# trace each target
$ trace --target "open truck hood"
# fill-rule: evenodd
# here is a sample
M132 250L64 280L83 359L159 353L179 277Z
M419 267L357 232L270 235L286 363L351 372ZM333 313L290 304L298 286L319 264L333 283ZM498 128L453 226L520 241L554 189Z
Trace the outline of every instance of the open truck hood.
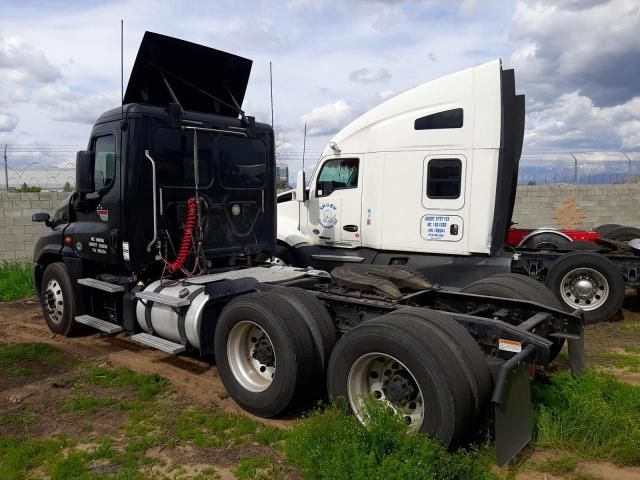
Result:
M252 64L251 60L201 45L151 32L145 32L132 70L124 99L124 103L140 103L165 106L174 101L171 90L184 110L192 110L237 118L245 95Z

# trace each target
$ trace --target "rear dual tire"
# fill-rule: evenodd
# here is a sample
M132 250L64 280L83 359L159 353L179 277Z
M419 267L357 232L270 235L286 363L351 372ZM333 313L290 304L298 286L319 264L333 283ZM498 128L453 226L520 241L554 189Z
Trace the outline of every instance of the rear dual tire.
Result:
M383 402L406 420L410 431L427 433L437 438L448 447L462 443L473 426L486 410L489 401L491 382L485 359L477 344L466 330L440 313L408 308L360 324L339 340L331 356L327 378L328 390L332 398L345 397L359 420L365 421L366 399L370 397Z
M324 388L324 375L329 355L336 340L336 331L330 316L324 307L315 297L298 288L287 288L287 290L276 289L241 296L234 299L223 309L218 319L214 339L217 366L220 377L230 396L245 410L262 417L271 417L279 415L288 409L298 407L320 396Z

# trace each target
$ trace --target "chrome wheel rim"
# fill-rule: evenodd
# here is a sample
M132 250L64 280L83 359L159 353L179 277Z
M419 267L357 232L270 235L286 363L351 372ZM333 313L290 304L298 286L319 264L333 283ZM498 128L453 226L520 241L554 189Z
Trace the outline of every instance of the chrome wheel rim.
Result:
M48 283L43 295L45 312L52 323L59 324L62 322L64 313L64 300L61 287L58 281L52 278Z
M270 386L275 376L276 366L275 350L269 337L263 329L255 323L247 320L237 323L230 331L227 344L227 356L230 368L235 378L242 387L251 392L262 392Z
M424 419L425 412L423 396L415 377L407 367L397 359L390 355L381 353L370 353L362 356L353 363L348 376L348 396L350 404L357 417L362 423L366 422L363 409L367 398L371 397L387 405L406 420L408 431L417 432L421 429Z
M609 284L604 275L595 269L583 267L574 269L568 272L563 278L561 282L561 291L564 302L568 305L575 308L580 308L585 311L589 311L594 310L600 307L606 302L609 295Z

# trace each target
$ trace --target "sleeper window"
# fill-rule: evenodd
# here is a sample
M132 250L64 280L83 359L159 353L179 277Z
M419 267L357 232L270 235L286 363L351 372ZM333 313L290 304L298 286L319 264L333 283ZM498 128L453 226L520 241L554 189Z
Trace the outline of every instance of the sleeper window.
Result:
M94 148L95 155L94 170L94 190L97 191L110 186L114 179L115 175L115 163L116 147L114 135L105 135L95 139Z
M447 110L419 118L414 121L414 130L429 130L444 129L463 128L463 108L457 108L455 109Z
M340 189L346 189L357 188L358 184L359 164L359 160L355 158L345 158L343 159L334 159L326 161L323 165L318 177L316 193L318 197L326 196L330 195L333 191Z
M428 198L437 199L457 199L460 195L461 183L462 163L460 159L431 159L428 164L427 185L427 194Z

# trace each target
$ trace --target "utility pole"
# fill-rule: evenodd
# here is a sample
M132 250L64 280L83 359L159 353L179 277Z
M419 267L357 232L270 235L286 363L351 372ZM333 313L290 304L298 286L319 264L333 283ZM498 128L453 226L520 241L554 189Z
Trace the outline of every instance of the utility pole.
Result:
M5 144L4 151L4 157L5 177L5 188L7 192L9 191L8 172L7 148L7 144Z

